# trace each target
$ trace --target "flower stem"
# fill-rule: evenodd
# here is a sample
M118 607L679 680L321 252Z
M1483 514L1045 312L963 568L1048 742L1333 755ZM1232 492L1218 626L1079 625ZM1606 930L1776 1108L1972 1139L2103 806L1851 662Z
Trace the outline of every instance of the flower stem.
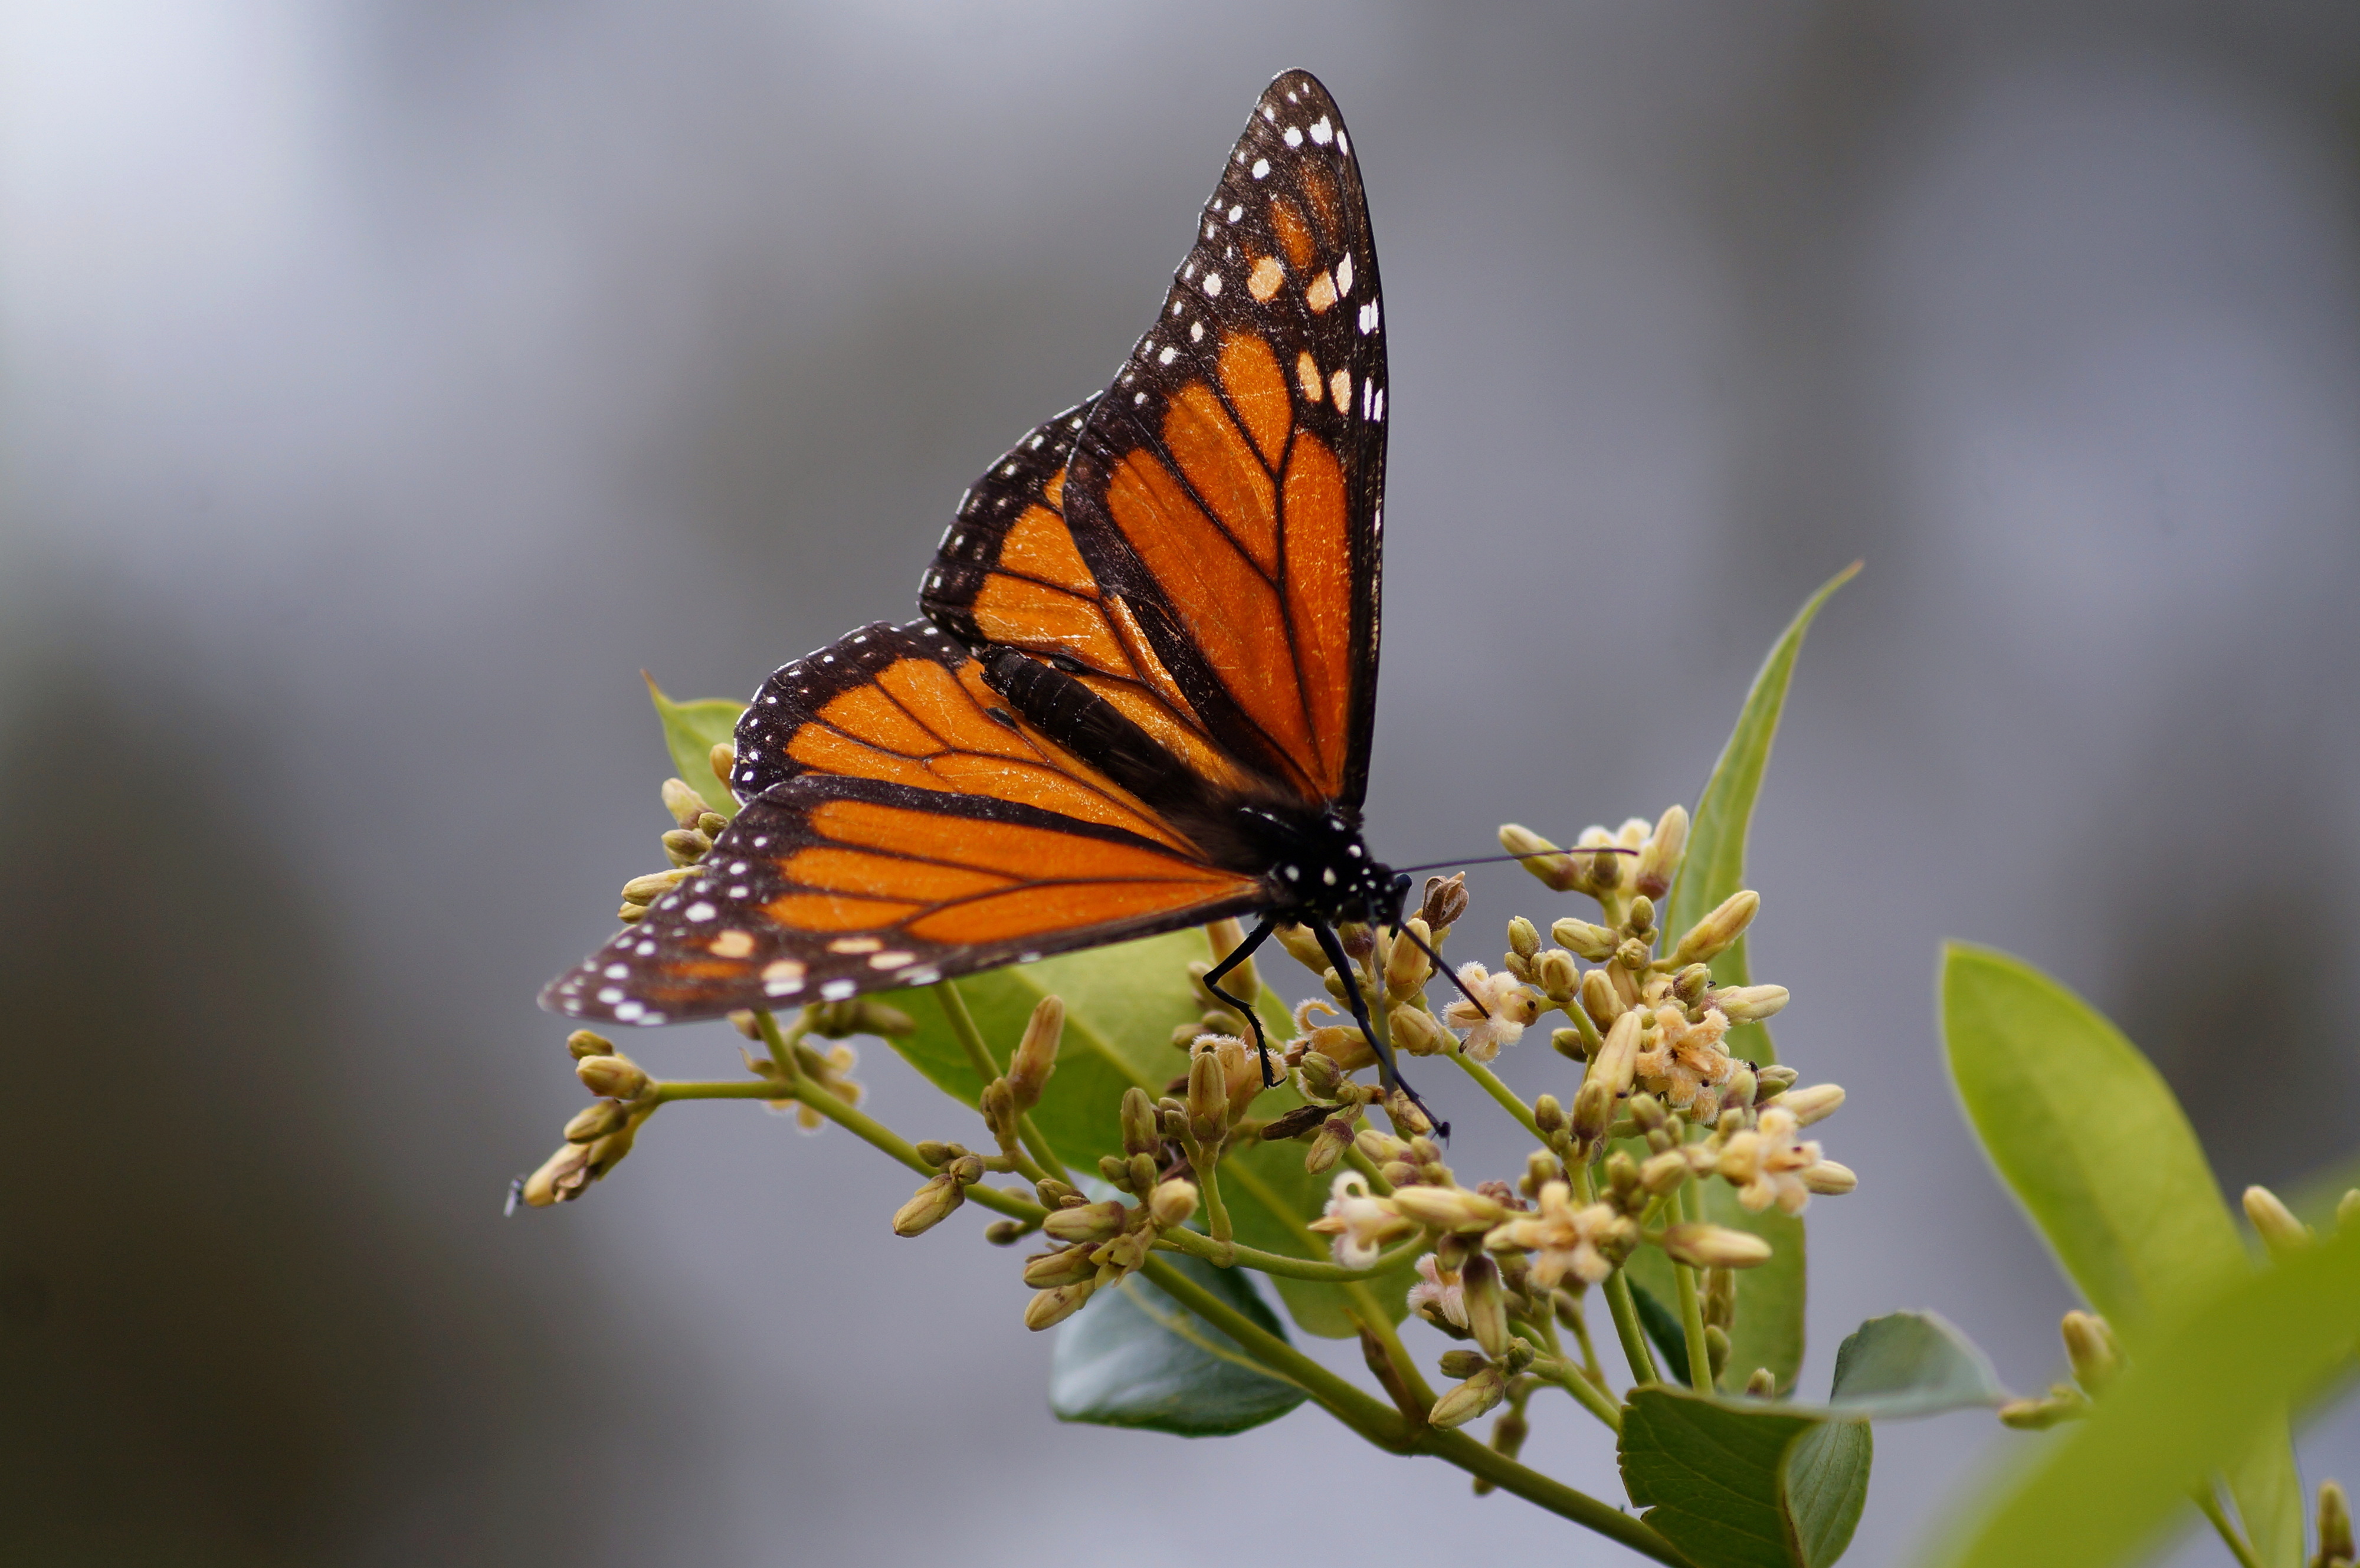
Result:
M1650 1384L1661 1381L1640 1323L1626 1274L1620 1267L1608 1276L1602 1287L1634 1384ZM1568 1168L1574 1181L1577 1202L1585 1205L1592 1201L1594 1188L1588 1166L1577 1163Z
M2262 1568L2259 1557L2234 1521L2230 1519L2219 1503L2212 1482L2209 1477L2203 1485L2191 1490L2191 1497L2244 1568Z
M777 1084L762 1083L769 1098L793 1098L919 1173L930 1176L937 1173L906 1140L810 1080L796 1064L792 1043L770 1012L759 1009L754 1016L775 1062L781 1062L794 1073L782 1096ZM966 1196L978 1204L1012 1218L1037 1223L1047 1212L1040 1205L978 1183L966 1189Z
M1710 1393L1716 1386L1710 1367L1710 1353L1696 1272L1690 1265L1675 1261L1673 1265L1688 1355L1690 1387L1700 1392ZM1692 1206L1691 1184L1685 1183L1677 1191L1677 1214L1682 1220L1689 1218Z
M1378 1197L1391 1196L1393 1188L1374 1161L1356 1145L1347 1145L1344 1159L1368 1180L1371 1192Z
M1606 1394L1591 1383L1578 1366L1560 1357L1534 1362L1532 1370L1557 1383L1594 1415L1619 1434L1622 1427L1620 1409Z
M969 1008L953 981L943 980L931 986L970 1062L985 1086L1002 1075L1002 1070L992 1057ZM1022 1172L1036 1181L1045 1175L1067 1181L1066 1171L1027 1112L1019 1117L1019 1137L1037 1167Z
M1196 1232L1175 1226L1158 1233L1160 1243L1168 1248L1225 1267L1241 1267L1281 1277L1327 1283L1347 1283L1376 1278L1415 1259L1428 1245L1425 1237L1417 1237L1379 1256L1375 1262L1363 1269L1349 1269L1338 1264L1314 1261L1272 1253L1231 1242L1226 1248Z
M1549 1140L1538 1127L1533 1111L1488 1067L1466 1055L1463 1049L1448 1052L1449 1057L1496 1102L1513 1116L1535 1138L1546 1147Z
M1219 1154L1218 1148L1209 1156L1193 1138L1183 1143L1205 1207L1208 1231L1214 1245L1227 1252L1232 1246L1232 1223L1220 1190L1218 1174Z
M1329 1412L1371 1443L1394 1453L1426 1452L1672 1568L1689 1568L1686 1559L1653 1530L1621 1510L1520 1465L1460 1432L1413 1426L1400 1414L1304 1355L1201 1287L1168 1262L1152 1257L1142 1269L1160 1289L1228 1335L1259 1363L1293 1381Z

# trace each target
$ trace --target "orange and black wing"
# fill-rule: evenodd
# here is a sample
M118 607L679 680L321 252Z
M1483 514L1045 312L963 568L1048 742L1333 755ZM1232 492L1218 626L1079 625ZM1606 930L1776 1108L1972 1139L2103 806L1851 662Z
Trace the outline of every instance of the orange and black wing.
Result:
M1386 375L1378 267L1360 172L1342 118L1326 90L1306 72L1288 71L1271 82L1236 146L1155 323L1077 431L1061 492L1065 524L1102 599L1121 606L1222 751L1303 801L1357 811L1365 792L1377 670Z
M1268 900L1261 878L1218 864L1135 793L1012 713L967 650L935 626L879 624L865 627L776 671L739 722L737 789L746 803L690 878L543 994L543 1004L571 1015L648 1026L909 985L1239 914Z

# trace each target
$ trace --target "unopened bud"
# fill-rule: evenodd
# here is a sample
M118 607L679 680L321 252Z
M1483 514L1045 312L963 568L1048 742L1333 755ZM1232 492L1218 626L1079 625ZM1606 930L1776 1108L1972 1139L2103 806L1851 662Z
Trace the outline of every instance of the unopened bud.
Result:
M1808 1192L1823 1195L1841 1195L1852 1192L1858 1185L1857 1174L1849 1168L1838 1162L1823 1160L1802 1171L1801 1179Z
M910 1200L893 1215L892 1227L895 1234L905 1237L916 1236L931 1228L960 1206L965 1200L965 1186L948 1173L935 1176L921 1186Z
M1404 1004L1394 1008L1390 1016L1391 1042L1397 1051L1420 1056L1439 1054L1457 1046L1458 1041L1431 1013L1415 1006Z
M1480 1233L1499 1225L1510 1212L1499 1202L1480 1193L1462 1189L1414 1185L1398 1189L1391 1200L1395 1209L1404 1216L1438 1233Z
M1612 962L1622 969L1635 975L1644 971L1652 964L1653 955L1651 943L1638 936L1632 936L1624 940L1617 948Z
M628 1120L628 1114L621 1105L611 1100L602 1100L580 1112L568 1122L563 1136L568 1143L578 1144L589 1143L620 1129Z
M1764 985L1720 988L1711 993L1710 1005L1720 1010L1734 1024L1764 1021L1780 1012L1789 1001L1788 988L1779 985Z
M1386 956L1385 980L1388 996L1395 1001L1404 1001L1419 994L1433 974L1432 964L1417 938L1431 945L1431 930L1421 917L1412 917L1393 940Z
M984 1240L997 1247L1010 1246L1029 1233L1029 1227L1018 1221L1004 1219L988 1224L983 1233Z
M1480 1351L1461 1348L1443 1352L1437 1361L1440 1371L1447 1377L1462 1379L1475 1374L1490 1365L1489 1357Z
M561 1148L524 1182L519 1194L528 1206L541 1207L578 1199L592 1177L588 1168L590 1157L588 1147L568 1143Z
M1735 1107L1749 1107L1754 1104L1759 1086L1755 1073L1750 1068L1741 1065L1736 1067L1721 1089L1722 1104Z
M2002 1405L1996 1413L2000 1421L2012 1429L2032 1431L2046 1430L2067 1421L2084 1418L2091 1412L2088 1400L2071 1389L2060 1389L2043 1399L2019 1399Z
M1544 1094L1535 1101L1533 1110L1535 1125L1544 1138L1552 1138L1568 1126L1565 1111L1555 1095Z
M949 1162L944 1173L964 1185L971 1185L980 1181L986 1169L980 1157L972 1153L964 1153Z
M1592 963L1602 963L1613 953L1621 940L1619 933L1606 927L1572 918L1563 918L1554 922L1550 932L1555 941L1579 956Z
M1007 1081L1019 1111L1026 1111L1038 1104L1047 1080L1054 1070L1065 1017L1065 1003L1054 995L1043 996L1034 1008L1008 1070Z
M1768 1367L1757 1367L1748 1377L1744 1390L1747 1396L1758 1399L1770 1399L1775 1396L1777 1389L1777 1381L1775 1374Z
M616 918L626 926L634 925L643 920L650 911L647 905L626 900L619 906Z
M646 1073L628 1059L619 1055L597 1055L585 1058L578 1062L576 1071L579 1081L594 1095L622 1101L635 1100L647 1090L650 1081Z
M1760 908L1760 894L1749 889L1732 894L1681 937L1671 958L1677 965L1710 961L1735 942L1752 922Z
M676 868L672 870L637 877L624 884L621 895L626 901L645 905L651 904L674 887L699 875L694 869Z
M1089 1248L1077 1247L1058 1249L1028 1257L1022 1277L1024 1283L1036 1290L1050 1290L1095 1279L1098 1266L1089 1258Z
M1709 964L1694 964L1683 967L1673 977L1672 995L1683 1007L1693 1007L1710 986L1712 976Z
M985 1085L978 1097L978 1108L987 1127L1004 1149L1015 1143L1019 1136L1017 1125L1018 1116L1013 1094L1007 1079L999 1078Z
M729 819L716 812L707 811L700 815L694 826L709 838L716 838L728 825Z
M710 850L712 840L705 834L692 828L672 830L661 835L662 848L677 867L695 865Z
M1299 1066L1302 1091L1308 1099L1324 1103L1332 1103L1344 1079L1343 1072L1334 1061L1319 1051L1312 1051L1306 1053Z
M1384 1095L1383 1107L1396 1132L1412 1137L1422 1137L1434 1131L1434 1123L1405 1089L1397 1085Z
M1582 866L1585 873L1585 885L1594 894L1610 893L1622 885L1626 875L1622 856L1612 853L1592 853L1577 864Z
M1626 1112L1637 1127L1644 1132L1652 1133L1667 1127L1670 1116L1662 1102L1655 1095L1642 1093L1630 1097L1625 1106Z
M1305 1170L1311 1174L1322 1174L1335 1166L1352 1139L1350 1124L1340 1116L1332 1116L1321 1124L1305 1160Z
M1662 898L1669 889L1677 874L1684 855L1688 819L1685 807L1676 804L1663 813L1646 842L1642 845L1635 870L1635 884L1639 891L1653 898Z
M1572 953L1562 948L1552 948L1543 953L1535 965L1535 984L1553 1000L1561 1005L1570 1001L1577 996L1580 984L1580 973Z
M1130 1190L1136 1193L1143 1193L1152 1191L1161 1178L1157 1157L1150 1154L1134 1154L1128 1158L1125 1171Z
M1584 1011L1600 1029L1607 1029L1626 1009L1626 1005L1604 970L1593 969L1583 975L1579 995L1580 1004Z
M2243 1194L2243 1205L2247 1218L2273 1253L2286 1253L2307 1247L2312 1239L2311 1229L2297 1219L2278 1196L2264 1186L2249 1186Z
M1375 932L1369 924L1360 921L1339 921L1334 929L1345 953L1357 963L1365 964L1375 953Z
M1448 929L1462 918L1470 903L1465 886L1465 874L1462 870L1448 877L1428 877L1418 917L1426 922L1429 934Z
M1276 928L1274 934L1288 954L1316 975L1328 968L1329 962L1312 931L1302 924L1282 924Z
M1162 1147L1162 1136L1156 1115L1156 1107L1142 1089L1134 1086L1125 1091L1120 1106L1120 1125L1124 1149L1127 1155L1153 1153Z
M1074 1243L1094 1243L1110 1238L1121 1232L1128 1212L1123 1204L1111 1201L1054 1210L1043 1220L1043 1232L1054 1239Z
M1708 1324L1705 1332L1709 1366L1712 1377L1717 1385L1727 1364L1731 1350L1731 1342L1728 1333L1719 1325Z
M1641 1192L1637 1164L1627 1152L1618 1149L1609 1155L1602 1166L1609 1188L1618 1198L1628 1200Z
M1045 1177L1034 1185L1033 1195L1043 1207L1053 1209L1067 1206L1067 1200L1086 1201L1079 1190L1062 1181Z
M1539 933L1533 921L1521 915L1512 918L1507 928L1507 939L1510 950L1521 958L1531 960L1541 951Z
M1485 1367L1463 1382L1444 1393L1436 1402L1428 1416L1429 1425L1449 1431L1477 1419L1500 1403L1506 1391L1505 1375L1496 1367Z
M1733 1326L1736 1308L1736 1284L1734 1272L1726 1269L1708 1269L1704 1288L1702 1314L1707 1324L1725 1331Z
M1492 1357L1505 1356L1511 1339L1504 1294L1497 1264L1488 1255L1479 1254L1465 1260L1460 1274L1468 1329L1479 1345Z
M700 817L711 810L703 796L684 780L675 777L663 780L661 790L663 806L682 829L694 829Z
M1774 1064L1756 1069L1758 1083L1756 1100L1758 1104L1780 1095L1793 1087L1799 1076L1796 1069L1788 1066Z
M2313 1568L2344 1568L2356 1559L2352 1515L2345 1491L2338 1483L2328 1479L2320 1486L2317 1518L2319 1551Z
M1412 1151L1410 1143L1373 1128L1364 1128L1355 1136L1355 1145L1364 1156L1378 1164L1406 1159Z
M1690 1174L1688 1162L1684 1153L1676 1149L1652 1156L1640 1165L1641 1186L1652 1195L1659 1197L1683 1185Z
M1594 1080L1603 1083L1611 1095L1618 1097L1628 1091L1633 1083L1640 1043L1642 1015L1635 1010L1626 1011L1614 1019L1590 1065L1584 1083Z
M1195 1214L1199 1203L1199 1191L1194 1183L1185 1181L1174 1180L1162 1182L1153 1189L1149 1203L1150 1213L1158 1228L1167 1228L1183 1225Z
M1645 938L1655 931L1655 909L1653 899L1643 893L1632 899L1626 923L1636 938Z
M1227 1135L1229 1111L1226 1077L1214 1051L1199 1049L1191 1060L1187 1088L1187 1116L1191 1137L1200 1145L1217 1148Z
M589 1029L576 1029L567 1037L565 1043L569 1054L577 1062L594 1057L615 1054L614 1043Z
M1798 1126L1810 1126L1831 1116L1845 1102L1846 1093L1841 1086L1830 1083L1787 1091L1778 1096L1778 1105L1795 1117Z
M1681 1222L1666 1227L1661 1239L1665 1252L1676 1260L1698 1268L1741 1269L1757 1267L1770 1260L1773 1249L1768 1242L1748 1232L1697 1222Z
M1025 1327L1035 1332L1043 1331L1062 1322L1085 1305L1096 1288L1094 1280L1087 1280L1040 1291L1027 1306L1024 1315Z
M1573 1138L1586 1149L1594 1148L1605 1136L1614 1118L1615 1097L1603 1080L1592 1078L1585 1081L1577 1093L1571 1115L1570 1128Z
M708 765L716 780L727 789L731 784L736 764L736 753L733 744L724 742L716 744L708 752Z
M1499 830L1499 842L1505 852L1521 857L1520 864L1546 886L1557 892L1576 891L1584 881L1577 863L1572 857L1557 853L1558 845L1518 824L1506 824Z
M2099 1397L2115 1380L2124 1367L2121 1349L2108 1323L2101 1316L2078 1310L2066 1312L2060 1323L2060 1332L2075 1381L2092 1397Z

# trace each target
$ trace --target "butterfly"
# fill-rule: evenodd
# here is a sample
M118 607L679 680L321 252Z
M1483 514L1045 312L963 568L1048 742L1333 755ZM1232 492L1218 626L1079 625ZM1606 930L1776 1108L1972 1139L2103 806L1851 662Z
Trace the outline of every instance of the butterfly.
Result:
M922 585L921 621L871 624L775 671L740 718L730 784L743 806L689 879L542 995L542 1005L566 1014L643 1026L858 996L1237 916L1258 919L1207 984L1262 1030L1251 1008L1218 984L1285 921L1312 930L1391 1085L1398 1082L1334 924L1370 920L1399 928L1410 877L1375 861L1361 838L1378 669L1387 375L1379 272L1361 180L1341 113L1314 76L1290 70L1269 83L1231 152L1155 320L1107 389L1029 431L963 497Z

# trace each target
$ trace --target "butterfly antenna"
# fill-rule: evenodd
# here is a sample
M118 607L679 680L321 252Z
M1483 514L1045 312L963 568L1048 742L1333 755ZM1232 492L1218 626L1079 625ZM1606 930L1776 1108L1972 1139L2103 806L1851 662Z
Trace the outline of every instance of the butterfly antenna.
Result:
M527 1181L523 1176L513 1177L508 1184L502 1212L504 1217L512 1217L521 1203Z
M1436 967L1487 1020L1491 1016L1484 1003L1472 993L1454 971L1450 970L1437 950L1415 931L1404 924L1394 928L1398 935L1405 936L1426 955Z
M1428 872L1470 866L1513 861L1526 861L1564 856L1606 854L1635 855L1641 852L1637 849L1620 845L1577 845L1562 849L1465 857L1427 864L1394 868L1401 874Z

